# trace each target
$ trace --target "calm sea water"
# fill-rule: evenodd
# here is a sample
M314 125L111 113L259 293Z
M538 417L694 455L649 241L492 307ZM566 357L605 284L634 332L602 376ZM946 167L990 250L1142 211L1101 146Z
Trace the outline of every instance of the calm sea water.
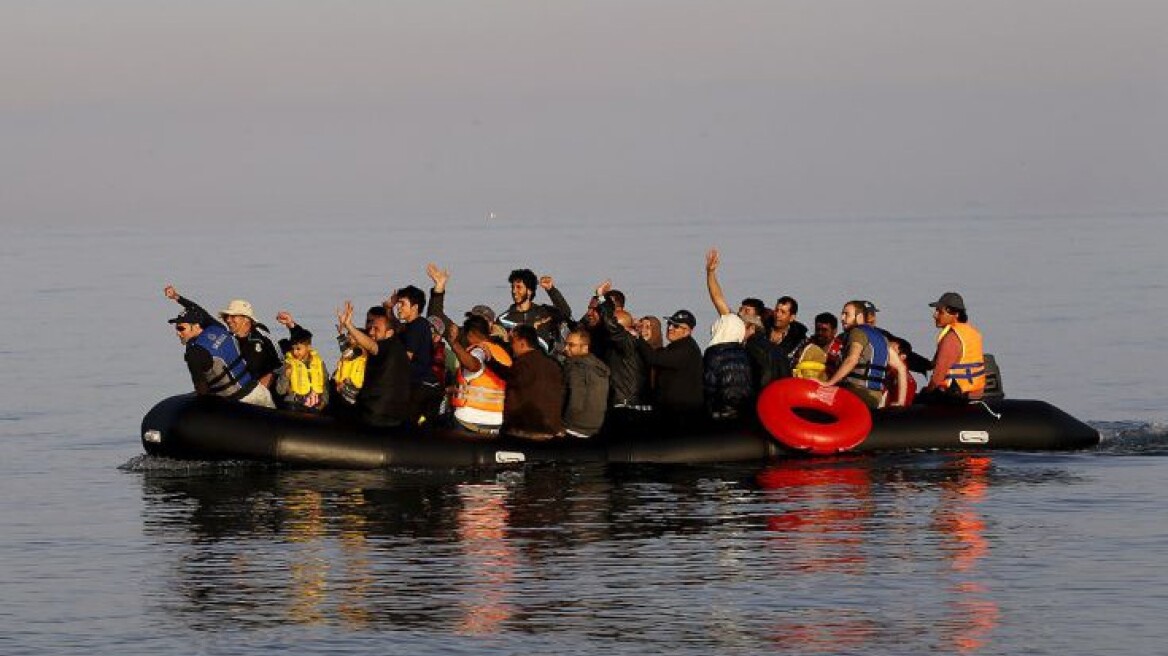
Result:
M4 298L0 424L0 654L292 653L779 653L1144 654L1162 651L1168 584L1168 513L1160 497L1168 466L1166 391L1165 217L1141 217L682 221L649 225L632 221L452 221L402 227L390 221L323 220L314 226L173 227L78 229L0 227L0 288ZM347 297L362 305L377 303L393 286L425 283L424 264L432 260L451 268L450 308L506 304L506 272L519 265L554 275L570 301L580 303L598 281L612 277L638 315L693 308L703 330L714 318L703 284L703 252L711 245L723 249L722 281L729 297L796 295L805 319L857 297L875 300L882 324L928 350L932 332L928 303L948 289L961 291L999 360L1010 396L1044 398L1101 428L1106 440L1098 450L1069 454L912 454L722 467L540 467L508 472L346 472L181 464L142 457L137 432L141 416L156 400L188 388L180 346L165 321L177 308L161 296L167 282L213 309L243 295L268 319L285 308L320 335L328 335L332 308Z

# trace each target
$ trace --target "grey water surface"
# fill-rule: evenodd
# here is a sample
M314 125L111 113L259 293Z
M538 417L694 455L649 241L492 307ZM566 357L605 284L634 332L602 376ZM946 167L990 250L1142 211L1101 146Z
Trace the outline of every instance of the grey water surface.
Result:
M0 291L3 296L0 397L0 654L335 653L1150 654L1164 650L1168 581L1168 514L1161 498L1168 465L1165 243L1165 215L782 220L757 217L650 223L628 220L496 219L402 222L329 218L272 229L194 225L124 228L0 227ZM582 309L591 288L607 277L626 292L636 315L694 309L702 337L715 316L704 287L703 252L712 245L723 250L722 281L732 303L744 296L796 296L805 322L856 297L874 300L882 323L928 353L933 334L928 303L947 290L961 291L1000 364L1009 396L1045 399L1100 428L1105 443L1084 453L903 454L705 467L536 467L507 471L301 471L244 464L179 463L142 456L138 433L141 415L160 399L189 389L179 343L166 322L178 309L161 294L167 282L212 310L245 296L271 325L282 308L318 334L318 346L332 361L331 313L347 297L360 307L380 302L396 285L428 286L423 267L431 260L452 270L448 308L507 304L506 273L522 265L554 276L570 302Z

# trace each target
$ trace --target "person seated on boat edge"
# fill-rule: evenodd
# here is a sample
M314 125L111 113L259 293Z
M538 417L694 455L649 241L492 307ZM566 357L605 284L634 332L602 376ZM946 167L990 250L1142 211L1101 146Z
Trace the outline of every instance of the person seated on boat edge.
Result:
M562 371L564 392L562 425L566 436L581 438L588 438L599 432L605 420L610 388L610 368L590 351L591 332L579 327L565 338L565 358Z
M608 279L596 286L597 311L601 326L606 334L608 346L603 359L610 372L608 406L622 411L643 412L650 409L648 395L649 371L637 344L639 340L632 315L617 304L624 304L624 293L617 295Z
M771 315L770 331L768 337L771 342L776 344L790 365L794 366L794 358L796 350L806 337L808 333L807 327L797 320L799 304L792 296L781 296L777 300Z
M982 398L986 383L986 370L982 335L968 320L968 315L962 296L955 292L945 292L936 302L928 304L933 308L934 325L939 329L936 339L937 345L932 364L933 373L927 385L917 396L917 403L961 403Z
M717 278L717 269L720 263L719 251L712 248L706 253L706 274L707 290L718 316L711 328L711 340L703 356L703 393L707 414L716 419L732 419L749 413L751 403L757 394L758 388L754 386L754 371L761 368L760 363L752 364L751 356L743 343L746 337L746 324L739 315L731 313Z
M503 417L502 433L522 438L544 440L563 435L562 410L564 387L560 365L540 347L538 334L534 326L522 324L512 329L510 338L513 359L509 366L500 360L492 359L485 362L486 366L506 382Z
M887 339L876 328L864 324L863 301L853 300L845 304L840 316L841 323L846 333L843 360L835 373L821 384L827 386L841 385L861 398L870 410L876 410L884 403L887 386L886 372L891 368L898 372L899 390L907 390L907 384L903 380L906 371L899 359L893 360ZM904 406L904 397L892 401L891 405Z
M880 310L870 301L864 301L864 315L866 325L874 326L883 333L890 342L896 339L899 343L899 347L910 372L915 372L924 375L933 367L931 361L913 351L911 343L907 340L892 333L877 325L877 314Z
M285 351L285 364L278 374L274 388L279 407L292 410L315 413L322 412L329 402L328 383L330 377L322 359L312 344L312 333L296 323L291 314L285 311L277 313L277 322L289 329L290 337L286 340L280 340L281 347L287 344Z
M833 314L824 312L816 315L813 325L813 332L804 341L795 354L795 360L792 374L794 377L826 381L839 365L839 352L842 346L842 340L837 340L838 321ZM834 352L834 358L829 352Z
M258 406L275 408L270 393L251 376L246 367L246 363L238 349L238 344L227 328L213 319L199 308L184 308L179 314L167 322L173 324L181 343L186 347L184 355L196 394L216 396Z
M421 424L434 419L438 416L444 390L434 371L433 362L434 351L431 325L422 314L426 303L426 295L420 288L410 285L395 291L386 302L387 310L391 308L400 323L400 329L397 333L405 348L410 365L410 423Z
M546 275L539 278L529 269L515 269L508 276L513 303L497 320L504 328L509 330L519 325L529 325L535 327L540 340L539 346L547 353L554 353L560 339L560 324L572 316L571 309L561 292L556 288L552 277ZM538 288L543 288L553 303L551 306L533 303Z
M248 301L241 299L234 299L218 315L221 320L220 325L224 325L233 334L240 352L245 359L248 371L264 388L270 390L274 382L276 373L284 364L276 347L267 335L268 328L256 319L252 306ZM194 309L206 316L211 317L199 304L180 295L173 285L168 285L164 291L165 295L185 308Z
M911 344L905 339L895 335L883 328L876 325L878 309L871 301L864 300L863 305L863 312L866 325L874 327L884 335L894 355L894 359L904 364L907 370L906 379L907 388L904 400L900 407L911 405L916 395L917 385L912 373L914 371L912 363L916 363L917 370L924 374L931 367L931 363L920 355L913 352ZM887 372L886 399L893 400L900 398L899 379L898 372L890 367Z
M488 436L497 435L503 423L507 383L500 375L484 364L491 360L497 360L507 367L513 363L507 351L489 338L489 325L486 319L479 315L468 315L464 321L461 330L453 323L446 324L444 337L459 365L457 371L457 390L452 400L454 421L459 426L477 435Z
M395 428L410 425L410 364L404 344L395 336L400 324L384 306L375 306L369 309L364 331L355 327L352 320L353 310L351 301L345 301L344 305L337 313L337 321L344 329L350 341L368 354L363 384L356 397L356 417L363 423L374 427Z
M704 416L704 387L702 351L692 336L697 321L690 311L682 309L666 318L666 332L669 342L665 347L653 349L644 339L638 342L643 359L652 369L655 387L652 403L657 419L664 424L676 427L685 427Z

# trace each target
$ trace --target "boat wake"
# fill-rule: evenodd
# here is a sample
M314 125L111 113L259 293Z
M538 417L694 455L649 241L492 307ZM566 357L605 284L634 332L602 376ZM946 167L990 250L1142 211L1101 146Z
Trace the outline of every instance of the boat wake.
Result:
M144 454L133 457L117 467L120 471L131 472L172 472L180 474L191 473L208 473L218 471L231 471L245 468L254 469L258 468L267 469L281 468L279 464L242 460L225 460L219 461L191 460L182 460L159 456Z
M1094 422L1090 424L1100 432L1101 442L1097 448L1097 452L1114 455L1168 455L1168 424L1124 421L1114 421L1112 422Z

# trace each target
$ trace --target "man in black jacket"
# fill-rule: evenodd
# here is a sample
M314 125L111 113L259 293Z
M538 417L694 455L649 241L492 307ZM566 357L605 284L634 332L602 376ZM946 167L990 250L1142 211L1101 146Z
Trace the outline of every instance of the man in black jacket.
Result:
M655 350L642 340L637 341L644 361L656 371L656 389L655 408L665 420L681 425L687 421L699 418L704 414L703 363L701 349L691 335L697 321L690 311L682 309L665 318L667 323L666 336L670 340L667 346Z
M629 331L633 318L626 312L619 313L611 294L611 282L607 280L596 288L597 309L602 327L606 335L607 346L603 359L610 371L609 393L609 405L618 408L636 408L649 405L645 393L648 383L648 369L638 346L639 339Z

